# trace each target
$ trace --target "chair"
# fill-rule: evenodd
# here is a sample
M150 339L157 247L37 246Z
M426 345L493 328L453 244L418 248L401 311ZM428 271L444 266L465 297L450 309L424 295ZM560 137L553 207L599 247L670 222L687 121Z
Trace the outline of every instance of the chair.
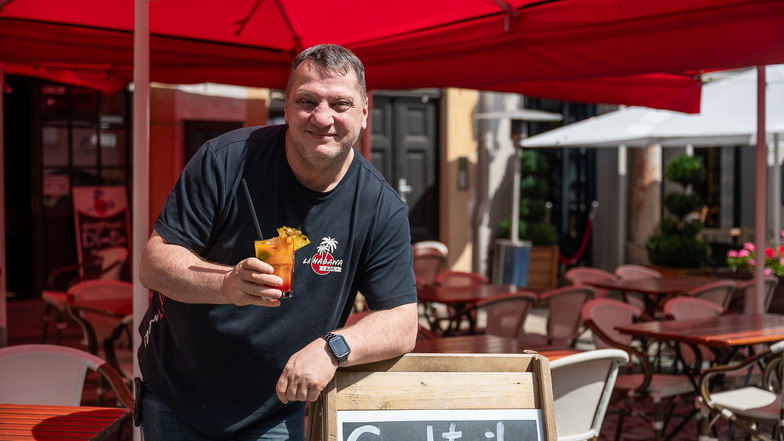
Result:
M730 280L721 280L712 282L687 291L687 295L708 300L719 305L725 310L728 308L733 295L737 288L737 283Z
M62 330L67 326L63 319L65 315L66 296L65 291L72 285L81 281L94 279L113 280L118 280L122 279L122 273L128 258L128 249L124 247L109 247L97 251L97 257L96 264L89 267L81 264L67 265L56 268L48 276L48 289L42 292L42 299L45 303L45 309L43 325L42 344L47 342L49 323L54 322L56 330L56 341L59 345Z
M619 369L630 361L627 353L618 349L599 349L562 357L550 362L557 440L562 441L598 440L606 411L609 405Z
M530 310L537 302L537 297L535 293L523 291L497 295L481 301L462 310L451 319L446 335L459 335L467 333L471 334L480 333L518 339L524 332L524 322Z
M426 286L435 284L436 276L445 269L447 262L447 255L436 249L432 248L424 248L416 249L415 247L413 255L413 267L415 275L418 281Z
M129 386L133 385L134 373L134 356L135 352L132 344L133 320L133 314L129 314L124 317L115 327L109 337L103 340L104 359L123 377Z
M666 301L663 306L663 312L668 319L683 320L710 317L715 317L723 314L726 310L714 302L702 298L686 296L681 296L672 298ZM678 351L681 361L689 368L693 369L697 372L700 371L704 362L711 363L715 361L715 355L712 350L702 345L699 346L700 356L699 361L693 350L693 347L687 344L682 343L678 345Z
M78 349L64 346L39 344L11 345L0 350L0 403L75 406L81 405L85 379L89 371L94 371L110 385L120 403L128 409L134 410L134 399L132 393L119 374L105 361L94 355Z
M661 273L645 266L633 264L625 264L617 266L614 272L614 274L622 280L638 280L648 278L658 278L663 277ZM634 305L645 310L647 303L647 299L645 294L626 291L622 293L625 301Z
M546 291L539 295L539 302L547 302L548 316L546 326L546 335L531 333L526 333L520 338L520 342L532 345L531 350L544 347L553 348L565 348L574 347L577 338L580 333L583 323L581 315L582 304L595 297L595 292L592 288L581 286L567 286Z
M700 439L707 439L718 418L723 418L739 427L748 434L748 439L770 440L774 439L783 440L782 428L784 424L784 404L782 400L780 373L784 348L784 340L772 345L767 349L749 357L737 364L716 366L705 370L700 378L699 393L696 403L701 413ZM747 386L730 389L712 390L714 377L746 370L762 361L766 361L762 387ZM762 425L771 426L771 435L762 432Z
M737 282L737 288L733 296L733 299L738 298L742 305L741 311L745 312L745 302L743 299L747 296L752 296L755 288L755 280L753 279ZM773 275L765 277L765 294L763 308L763 312L767 312L769 309L772 302L775 291L779 283L779 278Z
M645 419L650 421L656 440L660 440L663 435L673 407L677 399L694 392L694 386L687 375L679 375L659 373L654 372L645 344L635 344L631 336L617 331L614 327L624 324L629 324L642 320L649 319L642 309L618 300L606 298L592 299L583 305L581 313L586 325L591 329L597 348L616 348L626 351L640 372L629 369L618 376L615 387L625 393L619 402L622 407L616 432L616 440L620 439L626 414L632 415L639 407L640 402L650 399L653 403L653 411L651 415L642 415ZM685 415L675 432L690 420Z
M586 285L591 286L590 282L595 281L618 280L618 277L612 273L598 268L588 267L574 267L567 270L564 275L566 279L571 285L582 286ZM594 289L596 298L603 298L608 297L609 293L607 289L596 288L592 287Z
M98 279L79 282L69 288L66 295L70 298L65 307L70 315L82 328L88 352L98 355L102 352L104 340L112 335L116 327L124 318L126 314L117 314L110 311L98 311L91 308L89 309L75 308L74 304L96 300L107 301L110 305L112 301L120 303L133 301L133 286L130 282L110 280L102 280Z
M419 241L412 244L412 249L413 247L415 253L418 251L430 250L434 250L445 256L448 256L448 247L443 243L438 241L432 240L426 240L424 241Z

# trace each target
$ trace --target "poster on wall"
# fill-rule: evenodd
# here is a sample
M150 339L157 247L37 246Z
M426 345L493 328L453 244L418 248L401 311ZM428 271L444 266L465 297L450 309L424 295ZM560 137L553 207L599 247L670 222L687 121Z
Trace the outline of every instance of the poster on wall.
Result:
M78 257L80 264L80 277L88 273L97 273L113 262L104 259L110 252L115 255L118 250L125 256L130 244L130 236L129 213L127 201L126 190L124 186L73 187L73 199L77 244Z

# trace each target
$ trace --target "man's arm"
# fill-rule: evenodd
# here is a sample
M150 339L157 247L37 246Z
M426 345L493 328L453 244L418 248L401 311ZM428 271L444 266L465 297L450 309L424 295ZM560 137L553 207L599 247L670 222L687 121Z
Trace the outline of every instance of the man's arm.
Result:
M414 347L418 330L417 303L411 303L387 310L375 311L353 325L333 332L344 337L351 349L346 365L363 364L395 357L411 351ZM324 339L318 338L293 355L285 366L277 385L278 397L285 403L291 401L314 401L332 378L338 366Z
M280 278L272 275L273 268L268 264L254 257L243 260L234 267L207 262L186 248L167 241L154 230L147 243L140 263L139 274L141 283L147 288L160 292L175 300L186 303L224 304L271 306L279 306L280 289L273 288L283 283Z

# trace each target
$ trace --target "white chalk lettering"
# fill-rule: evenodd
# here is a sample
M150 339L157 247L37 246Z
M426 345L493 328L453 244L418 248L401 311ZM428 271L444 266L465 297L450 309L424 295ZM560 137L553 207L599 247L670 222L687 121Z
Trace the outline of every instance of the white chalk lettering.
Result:
M380 429L374 426L370 425L365 425L353 430L347 439L347 441L357 441L361 435L366 433L370 433L374 435L380 435Z

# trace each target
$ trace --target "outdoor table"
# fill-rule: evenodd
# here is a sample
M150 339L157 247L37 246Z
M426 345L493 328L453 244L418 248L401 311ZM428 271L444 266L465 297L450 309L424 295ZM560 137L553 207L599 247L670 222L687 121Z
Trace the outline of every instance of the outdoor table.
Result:
M634 280L607 280L585 281L586 284L599 288L624 292L634 292L644 294L646 301L646 313L653 317L658 307L669 298L675 295L680 295L692 289L722 280L714 277L696 276L678 276L676 277L647 278Z
M697 358L696 366L700 366L702 362L698 345L704 345L714 350L718 364L726 364L742 348L760 344L770 344L784 339L784 315L774 314L729 314L715 317L681 320L671 320L651 321L619 326L614 327L620 332L643 338L661 341L669 341L685 343L691 345ZM698 369L689 373L696 385L697 377L700 373Z
M62 406L19 404L0 404L0 439L27 440L54 439L98 440L114 439L114 435L125 425L131 422L129 409L117 408Z
M716 317L682 320L670 320L652 321L616 326L618 331L640 337L661 340L670 340L692 344L702 344L712 348L725 349L730 349L759 344L767 344L784 340L784 315L774 314L728 314Z
M450 319L458 314L467 306L482 300L501 294L521 291L525 291L524 289L512 284L482 284L472 287L434 286L418 287L417 292L418 300L425 305L424 312L428 312L432 303L438 303L446 305L453 311L453 315L447 318ZM426 315L425 319L427 320L431 331L437 332L441 331L438 325L438 319L430 316Z

